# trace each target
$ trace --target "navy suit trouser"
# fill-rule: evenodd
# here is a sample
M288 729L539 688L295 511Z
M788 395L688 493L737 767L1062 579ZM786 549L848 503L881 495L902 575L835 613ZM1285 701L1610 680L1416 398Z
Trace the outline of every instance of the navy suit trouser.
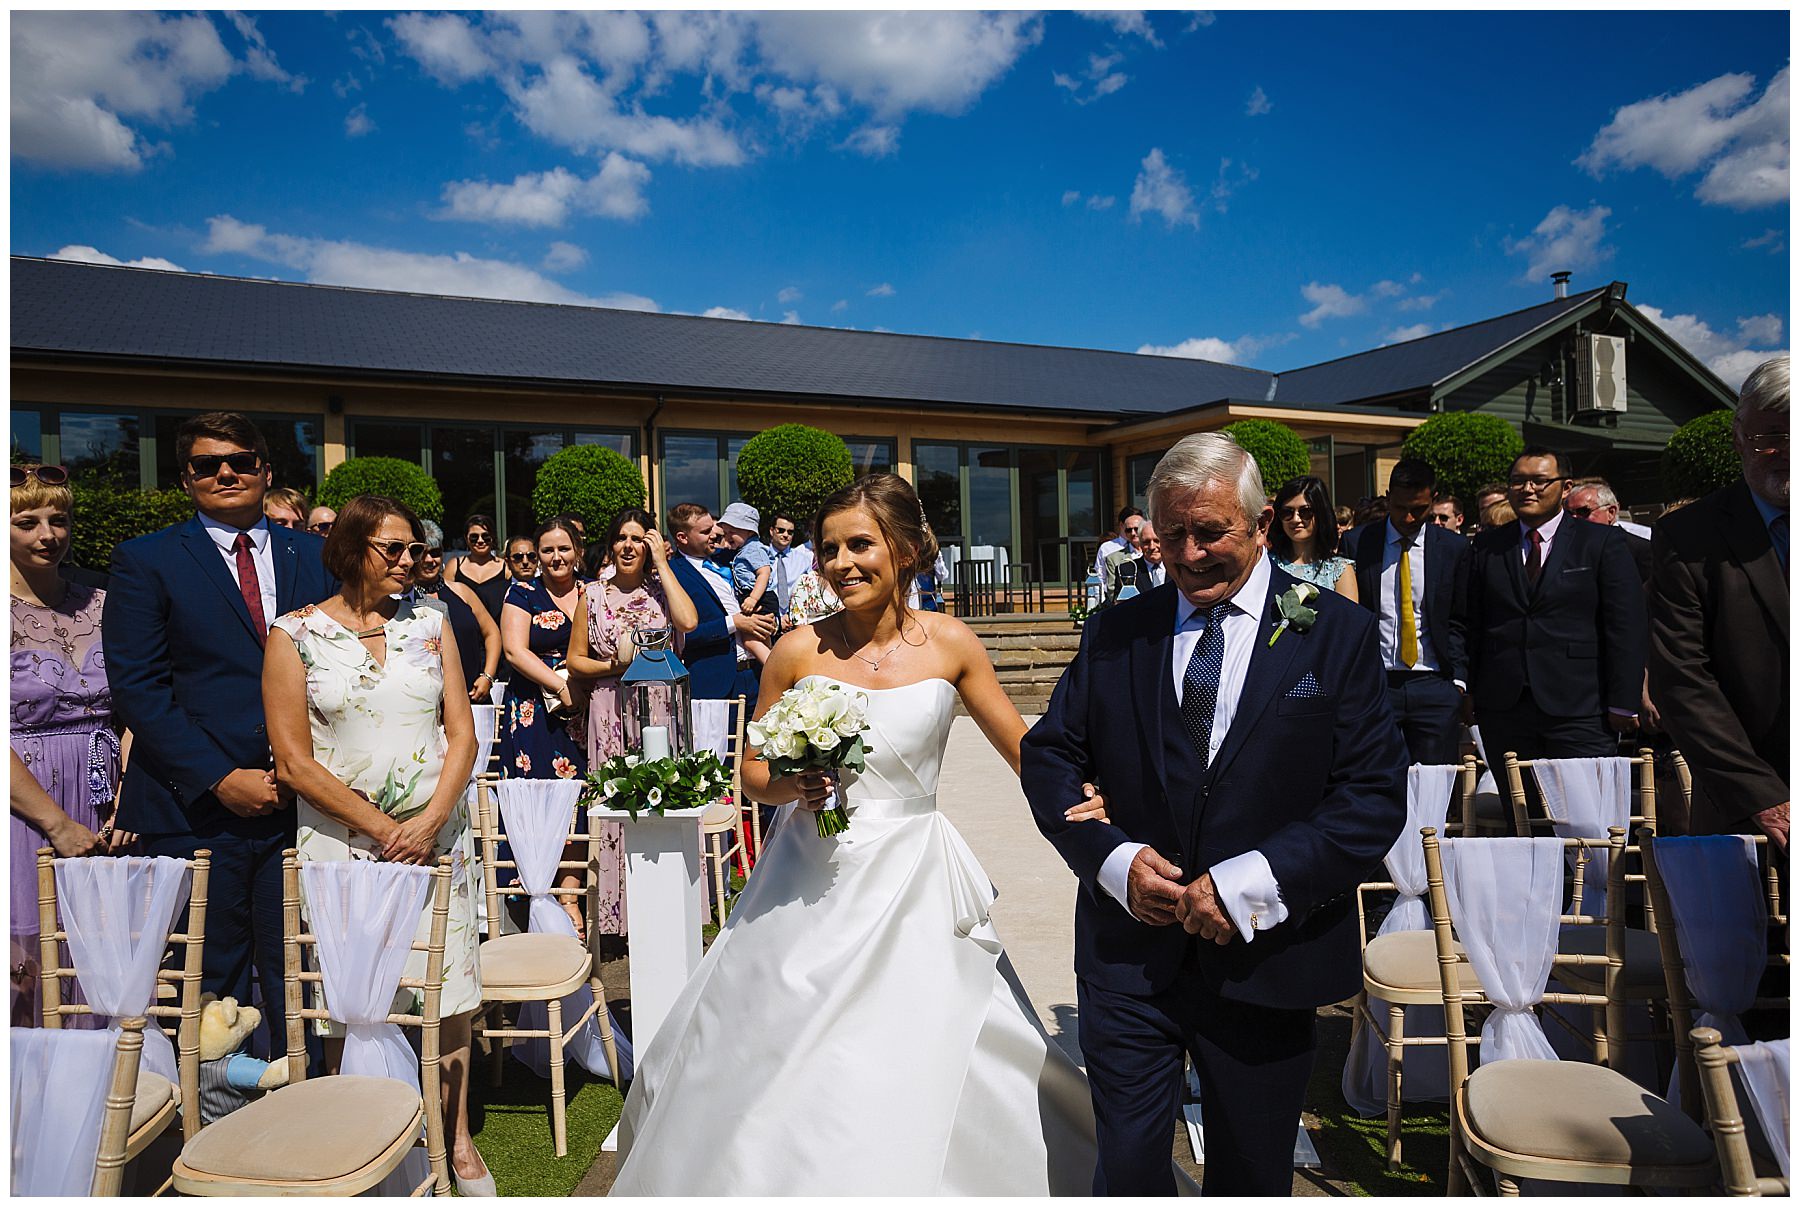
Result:
M1458 764L1461 754L1461 730L1460 723L1461 693L1450 679L1434 673L1400 674L1389 672L1387 693L1390 707L1401 730L1411 762L1435 765Z
M1095 1112L1099 1157L1094 1183L1095 1195L1172 1195L1177 1192L1170 1161L1173 1128L1181 1098L1184 1053L1191 1056L1200 1081L1206 1158L1202 1188L1205 1195L1289 1195L1292 1191L1293 1148L1315 1051L1314 1010L1254 1006L1222 997L1207 984L1190 958L1167 989L1147 997L1118 993L1078 979L1079 1033Z

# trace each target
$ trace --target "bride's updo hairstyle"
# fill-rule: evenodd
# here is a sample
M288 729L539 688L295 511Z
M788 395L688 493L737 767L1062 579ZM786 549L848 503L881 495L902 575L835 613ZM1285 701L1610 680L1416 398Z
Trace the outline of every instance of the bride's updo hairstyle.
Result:
M934 564L939 548L914 488L904 479L891 473L876 473L864 476L828 497L814 517L812 529L814 542L822 541L824 524L827 518L838 513L861 508L872 516L894 556L902 613L911 583L918 574L928 572Z

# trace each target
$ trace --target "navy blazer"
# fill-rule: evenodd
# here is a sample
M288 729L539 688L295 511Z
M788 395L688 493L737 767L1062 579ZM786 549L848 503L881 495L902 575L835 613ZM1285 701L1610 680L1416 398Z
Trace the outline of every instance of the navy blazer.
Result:
M1076 911L1076 974L1111 991L1144 996L1171 984L1191 944L1203 975L1224 997L1287 1009L1324 1005L1351 996L1361 983L1352 891L1378 866L1404 826L1407 752L1389 708L1373 618L1330 590L1316 602L1317 621L1307 633L1290 630L1268 645L1280 619L1274 602L1298 580L1272 566L1271 586L1231 730L1208 772L1192 777L1181 770L1192 751L1181 725L1171 666L1178 589L1168 584L1089 618L1078 653L1022 747L1022 783L1038 825L1080 880ZM1221 947L1186 934L1180 925L1155 927L1139 922L1098 885L1097 875L1108 854L1125 841L1145 842L1175 862L1190 882L1216 863L1254 849L1266 856L1290 915L1282 925ZM1101 786L1113 824L1064 821L1062 813L1088 780Z
M1470 638L1471 690L1477 712L1501 713L1518 705L1528 685L1535 706L1552 717L1600 716L1612 708L1634 713L1639 709L1647 656L1648 624L1645 592L1623 529L1563 516L1535 589L1527 586L1520 549L1521 529L1517 522L1482 533L1473 540L1467 608Z
M1425 557L1424 620L1441 671L1448 677L1466 684L1470 682L1465 609L1469 563L1469 540L1443 526L1427 522L1422 529ZM1360 602L1379 617L1381 607L1380 582L1389 522L1385 519L1360 526L1345 535L1355 564Z
M697 569L678 550L674 550L668 562L677 580L693 602L698 615L697 627L681 638L680 658L689 671L691 696L696 699L724 699L729 697L737 674L737 659L732 637L734 630L729 617L706 577L707 572Z
M118 810L120 829L149 834L201 833L220 829L249 838L273 834L294 825L292 810L246 819L222 807L210 788L233 769L272 767L262 700L263 649L235 579L197 517L117 546L102 619L110 687L117 715L135 736ZM338 587L321 562L322 539L309 533L270 525L278 615L329 597Z

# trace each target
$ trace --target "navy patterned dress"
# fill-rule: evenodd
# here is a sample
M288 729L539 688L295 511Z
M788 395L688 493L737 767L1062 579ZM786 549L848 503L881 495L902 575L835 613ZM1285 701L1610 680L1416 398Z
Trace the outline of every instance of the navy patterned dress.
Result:
M586 772L585 708L578 707L574 716L565 721L554 720L545 706L543 692L534 681L516 672L506 695L499 742L503 778L577 778ZM558 607L540 580L513 582L504 603L522 608L530 617L529 649L554 671L565 667L573 627L572 618Z

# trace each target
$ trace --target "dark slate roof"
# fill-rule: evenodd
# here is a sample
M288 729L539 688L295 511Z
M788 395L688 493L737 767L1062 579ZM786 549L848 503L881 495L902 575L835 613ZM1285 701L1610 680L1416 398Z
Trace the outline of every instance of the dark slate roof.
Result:
M1271 375L1261 370L1185 358L797 326L574 306L407 294L14 257L12 267L12 346L19 351L349 372L426 374L446 377L793 395L1117 415L1162 413L1225 397L1266 398Z
M1425 389L1486 358L1534 330L1554 324L1607 291L1601 288L1439 333L1279 374L1273 402L1292 406L1341 404Z

